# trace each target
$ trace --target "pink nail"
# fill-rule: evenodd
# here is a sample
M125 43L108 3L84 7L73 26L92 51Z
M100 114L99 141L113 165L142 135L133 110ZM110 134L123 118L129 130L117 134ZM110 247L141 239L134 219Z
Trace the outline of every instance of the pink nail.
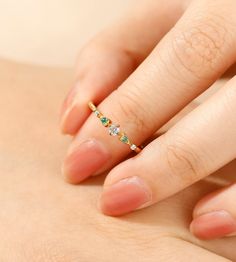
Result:
M100 200L100 206L103 213L109 215L116 216L124 214L145 206L151 201L151 192L147 185L138 177L135 176L133 177L126 178L112 185L105 188Z
M88 116L90 112L88 107L87 102L89 99L87 100L85 96L81 99L75 99L76 96L79 90L79 85L76 85L70 92L65 100L63 105L62 110L60 121L61 129L62 133L66 134L75 135Z
M65 99L62 106L61 113L61 117L62 119L66 111L72 103L76 94L77 90L77 86L76 86L70 90Z
M67 110L61 120L61 129L64 134L66 134L75 135L76 133L79 129L88 115L88 108L86 104L84 105L78 104L80 103L76 103L67 109Z
M95 140L87 140L78 146L73 148L73 149L66 158L63 165L63 173L67 178L69 182L74 183L78 183L82 181L90 176L101 168L110 158L110 154L107 150L99 141Z
M222 210L220 211L216 211L204 214L194 219L191 224L190 227L191 232L197 237L201 239L211 239L223 237L233 233L236 232L236 220L226 211Z

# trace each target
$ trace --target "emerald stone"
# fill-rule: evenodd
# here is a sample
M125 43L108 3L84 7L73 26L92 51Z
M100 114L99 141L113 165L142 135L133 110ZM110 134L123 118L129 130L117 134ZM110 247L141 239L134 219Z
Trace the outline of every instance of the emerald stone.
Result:
M124 134L120 137L120 141L126 144L130 143L129 142L129 141L128 137Z
M110 120L106 117L101 117L100 119L102 124L105 126L107 126L110 122Z

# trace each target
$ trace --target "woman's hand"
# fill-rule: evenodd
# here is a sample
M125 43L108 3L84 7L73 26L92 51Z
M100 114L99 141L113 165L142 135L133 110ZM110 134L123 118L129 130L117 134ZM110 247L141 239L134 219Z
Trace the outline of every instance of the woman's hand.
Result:
M217 262L236 261L235 238L229 238L212 241L201 241L192 236L187 229L191 219L192 209L197 200L209 192L233 181L236 170L236 162L232 163L213 176L194 185L172 197L152 207L118 218L106 216L97 211L96 204L97 198L101 191L104 175L88 181L82 185L74 186L64 183L61 178L59 164L68 143L62 140L57 131L57 109L63 94L70 81L71 75L63 69L54 69L32 66L27 66L6 62L0 60L0 84L1 88L0 103L1 107L0 122L0 207L0 234L1 238L0 247L0 261L7 262L111 262L127 262L131 261L144 262L186 262L212 261Z
M93 100L104 114L122 127L135 144L141 144L148 139L168 121L196 97L212 85L236 60L236 2L232 0L217 0L213 1L201 0L188 1L178 0L166 0L145 2L130 12L127 16L94 39L80 54L75 88L65 101L61 124L64 133L76 135L64 164L64 174L71 183L78 183L88 177L112 168L106 179L101 199L101 209L105 214L120 215L136 209L151 205L170 196L214 172L234 159L236 155L236 78L232 79L218 92L172 127L168 132L149 143L141 153L134 157L119 163L126 158L130 151L128 147L107 134L94 115L89 117L88 101ZM219 192L214 193L212 197L204 200L197 206L192 225L192 230L198 237L213 238L236 232L236 210L230 200L236 194L234 186Z

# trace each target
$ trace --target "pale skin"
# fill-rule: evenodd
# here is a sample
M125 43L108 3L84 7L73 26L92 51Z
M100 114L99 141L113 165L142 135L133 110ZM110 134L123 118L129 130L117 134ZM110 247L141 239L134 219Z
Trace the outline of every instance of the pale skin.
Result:
M212 241L201 241L191 235L188 228L196 202L210 192L229 184L234 181L236 169L236 163L233 162L215 174L170 198L150 207L119 218L105 216L97 210L97 200L102 190L102 186L105 176L99 176L77 186L68 184L63 181L59 167L69 140L63 139L58 131L57 114L57 109L66 90L71 82L71 70L39 67L19 64L0 60L0 102L1 106L0 123L0 168L1 172L0 181L1 186L0 197L0 228L1 242L0 247L1 261L12 262L38 261L49 262L53 261L60 262L90 262L94 261L105 262L135 261L139 262L198 261L236 261L235 238L230 237Z
M138 146L143 143L197 96L206 90L236 62L236 2L232 0L195 0L191 1L175 0L147 1L137 4L127 15L94 38L81 52L79 56L75 83L63 106L61 121L61 132L75 136L63 165L63 173L69 182L77 184L91 176L98 175L109 170L100 201L101 211L107 215L118 216L156 203L173 195L216 171L236 158L236 79L233 74L217 93L174 125L163 135L153 140L136 156L125 160L130 152L130 148L108 135L104 128L88 108L88 102L93 101L105 115L120 125ZM236 234L236 209L234 204L235 186L213 193L212 197L205 199L195 208L194 217L191 227L193 233L200 238L215 238Z

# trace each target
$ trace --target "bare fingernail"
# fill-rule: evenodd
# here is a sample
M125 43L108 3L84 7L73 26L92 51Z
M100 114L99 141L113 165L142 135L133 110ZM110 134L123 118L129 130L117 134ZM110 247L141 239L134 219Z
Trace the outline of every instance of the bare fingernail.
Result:
M197 217L193 220L190 226L190 231L197 237L201 239L212 239L219 238L232 234L236 232L236 221L234 217L229 213L227 211L221 210L220 211L216 211L204 214Z
M63 105L60 121L61 130L63 134L66 134L75 135L83 123L86 118L88 117L89 111L87 104L88 99L87 101L85 93L81 98L83 99L79 99L77 96L79 89L79 85L77 84L71 91L65 101Z
M110 154L107 150L102 143L94 139L85 141L78 146L73 146L73 148L66 158L63 165L63 172L69 182L74 183L78 183L82 181L90 176L105 165L110 158Z
M143 180L136 176L123 179L116 183L112 185L105 187L100 199L100 207L103 213L109 215L116 216L124 214L145 206L148 205L151 201L152 196L151 191Z
M73 101L77 91L77 87L76 86L70 90L65 99L62 106L61 113L61 117L62 119L64 115L67 110L71 105Z

